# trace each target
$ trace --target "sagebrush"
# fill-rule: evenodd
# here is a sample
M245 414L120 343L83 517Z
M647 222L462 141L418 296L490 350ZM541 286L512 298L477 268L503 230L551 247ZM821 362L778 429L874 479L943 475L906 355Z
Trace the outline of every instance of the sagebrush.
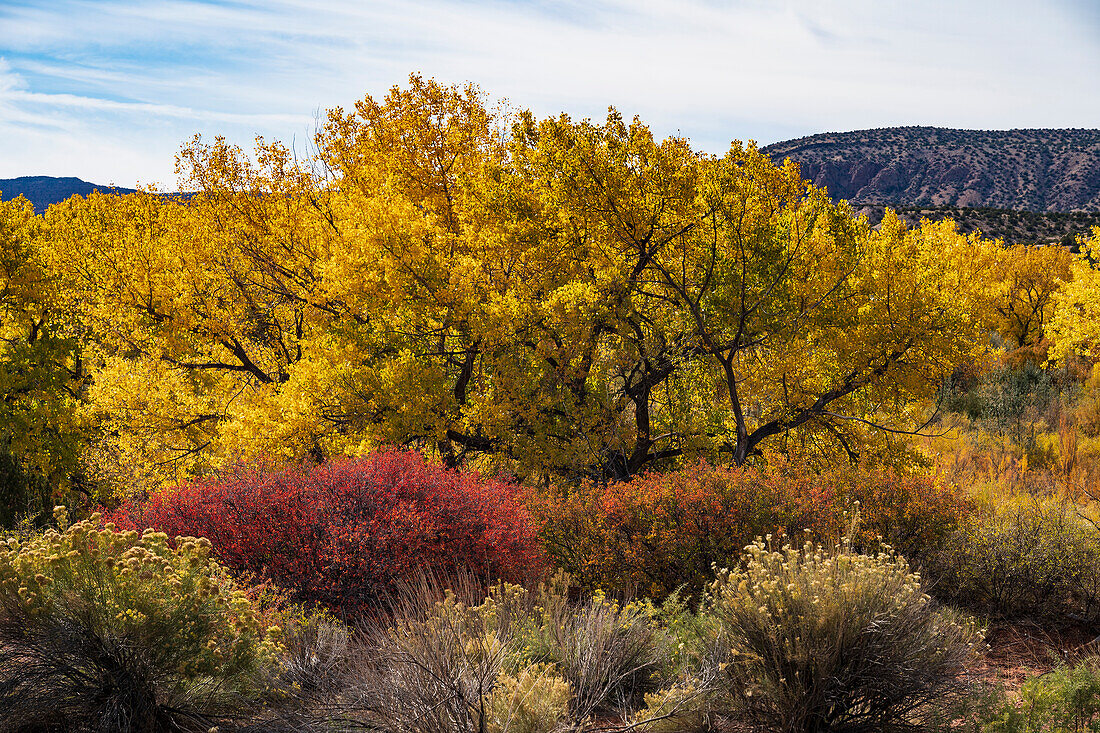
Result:
M281 655L280 628L265 625L265 618L211 555L209 541L183 537L172 546L164 533L99 529L96 518L0 545L0 707L5 713L0 729L121 732L204 730L227 721L259 702Z

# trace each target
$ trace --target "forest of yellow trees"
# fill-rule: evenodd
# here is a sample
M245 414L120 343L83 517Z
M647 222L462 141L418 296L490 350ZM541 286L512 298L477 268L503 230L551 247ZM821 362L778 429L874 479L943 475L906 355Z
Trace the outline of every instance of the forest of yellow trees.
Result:
M416 446L453 466L473 464L536 481L590 477L621 479L696 456L741 465L765 448L825 460L912 461L912 434L928 422L945 377L991 358L990 331L1006 349L1039 349L1057 363L1090 353L1100 319L1088 247L1078 258L1059 248L1012 247L956 232L949 222L909 228L892 215L875 229L801 179L794 163L776 166L753 147L736 141L722 158L696 153L683 139L656 140L641 121L625 122L613 111L602 124L490 109L477 88L453 89L414 77L408 88L328 114L308 159L261 139L252 157L222 141L193 140L179 155L179 172L194 194L179 199L148 193L70 199L35 217L26 202L6 202L2 212L3 448L25 471L47 477L54 491L80 490L100 499L198 475L228 463L262 458L318 460L386 445Z

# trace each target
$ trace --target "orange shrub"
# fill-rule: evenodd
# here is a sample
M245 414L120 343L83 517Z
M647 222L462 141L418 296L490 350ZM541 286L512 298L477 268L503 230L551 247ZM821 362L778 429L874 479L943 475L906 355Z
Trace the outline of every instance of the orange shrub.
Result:
M959 524L960 520L974 511L974 505L956 485L922 475L906 474L883 468L868 470L849 468L836 473L847 482L845 493L860 502L861 521L855 540L864 549L870 549L879 538L916 563L920 563L930 550L937 548Z
M646 474L627 482L602 485L590 483L571 489L554 488L531 492L527 497L549 557L587 586L630 591L661 598L682 585L695 592L713 577L712 564L734 566L752 539L772 534L774 541L792 537L798 546L806 539L825 541L838 539L848 529L858 500L862 520L853 541L858 547L870 547L883 540L915 560L944 540L970 508L954 489L925 476L904 475L893 470L844 467L818 472L802 463L774 457L761 466L717 467L699 461L675 472Z

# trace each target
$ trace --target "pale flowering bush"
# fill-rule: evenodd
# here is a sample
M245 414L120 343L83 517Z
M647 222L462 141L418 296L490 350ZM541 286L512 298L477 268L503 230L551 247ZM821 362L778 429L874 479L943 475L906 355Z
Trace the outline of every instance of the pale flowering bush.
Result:
M0 709L5 710L4 730L74 730L113 731L206 730L259 698L283 651L278 626L268 626L250 599L212 558L208 540L178 537L173 544L163 532L115 531L111 524L99 529L98 516L66 527L64 507L57 508L58 528L25 539L10 538L0 544Z
M759 540L748 546L742 568L720 571L703 605L717 620L716 628L730 656L723 662L721 698L732 715L773 731L844 731L848 733L920 730L925 716L944 704L963 684L960 675L983 647L981 633L972 622L937 608L921 588L920 579L901 557L885 552L873 556L853 553L846 545L835 551L808 542L800 550L787 546L775 551Z

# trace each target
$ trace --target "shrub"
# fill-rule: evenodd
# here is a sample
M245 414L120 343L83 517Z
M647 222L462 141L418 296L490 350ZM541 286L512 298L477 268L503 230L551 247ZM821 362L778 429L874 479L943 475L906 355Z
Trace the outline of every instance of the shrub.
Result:
M314 695L326 695L339 688L347 671L347 663L353 633L345 624L323 612L298 612L286 618L284 645L286 649L282 670L284 686L299 692L308 697Z
M932 552L968 511L968 505L953 488L927 477L902 474L893 470L843 466L817 473L804 464L773 457L763 466L715 467L699 462L675 472L646 474L629 482L606 485L587 484L572 490L553 489L529 494L529 503L537 519L548 555L585 586L633 591L660 598L682 585L698 592L712 577L712 566L736 563L746 543L763 534L800 538L838 539L857 500L861 503L864 522L856 541L860 546L873 547L880 536L904 553L919 556Z
M1059 394L1059 385L1055 382L1053 374L1040 366L1042 359L1024 361L1018 365L1007 364L996 369L985 378L979 392L981 405L978 417L999 433L1011 433L1020 438L1022 425L1029 412L1037 414L1048 410Z
M487 727L488 733L548 733L561 727L570 703L571 693L569 684L557 674L553 665L535 664L525 668L514 674L502 673L489 699L489 719Z
M562 592L550 586L541 586L533 611L533 623L526 626L527 631L520 639L524 659L553 664L570 684L574 694L571 709L575 719L582 720L595 713L605 714L630 712L644 704L644 696L659 689L669 668L668 637L658 626L656 609L647 602L617 603L598 593L582 602L570 603Z
M473 472L457 472L426 463L418 453L390 451L321 465L274 471L246 469L154 494L146 502L125 504L113 515L121 526L151 526L173 534L193 534L210 538L219 559L233 569L266 577L295 593L298 601L322 604L342 612L357 613L394 590L400 580L424 572L445 572L461 567L485 576L520 579L538 574L542 568L536 536L528 512L516 499L514 485L484 478Z
M846 468L840 470L843 495L858 501L860 521L851 539L855 547L868 551L880 549L879 538L900 554L912 560L923 563L942 548L953 532L973 512L973 504L953 483L924 475L906 474L885 468L860 470Z
M627 719L648 701L642 698L667 684L669 642L658 624L656 611L649 603L620 605L600 596L571 602L566 593L568 579L561 574L534 591L502 583L483 591L466 576L455 589L443 590L437 582L421 581L405 586L386 623L367 627L358 663L351 666L351 714L387 731L482 732L481 726L502 732L545 731L589 721L595 714L600 720Z
M399 733L481 733L490 725L501 725L501 733L510 733L508 711L514 712L514 723L559 719L565 714L568 697L548 666L536 672L524 661L517 645L517 629L531 620L527 592L516 586L500 586L489 598L465 575L456 589L443 590L436 582L422 579L403 587L393 608L392 623L367 627L358 663L353 671L352 706L378 730ZM553 693L550 699L531 700L531 705L520 713L524 689ZM554 700L560 707L548 710L546 706Z
M980 730L984 733L1080 733L1100 731L1100 661L1094 658L1085 660L1073 667L1061 666L1048 673L1027 680L1022 686L1017 699L1010 699L1002 694L990 710L983 711Z
M903 559L890 554L862 555L846 550L831 552L808 542L800 551L789 547L770 552L761 541L748 546L743 569L721 571L711 590L705 609L716 618L730 654L725 673L723 694L732 712L765 730L789 732L845 731L851 733L913 730L914 724L932 705L939 705L959 685L958 674L975 655L981 638L972 626L936 609Z
M679 682L659 691L647 693L644 697L645 707L636 713L630 720L631 728L647 733L691 733L709 730L706 712L706 702L710 692L705 686L692 681Z
M1094 527L1078 517L1074 507L1060 500L1019 496L997 499L965 522L937 557L933 567L936 578L934 590L938 596L977 611L1011 620L1028 619L1039 621L1091 621L1100 617L1100 535Z
M280 652L276 628L268 628L248 597L210 557L210 542L182 537L173 548L164 533L97 529L95 519L0 545L0 708L5 711L4 730L157 731L207 729L258 696ZM65 509L58 507L59 522Z

